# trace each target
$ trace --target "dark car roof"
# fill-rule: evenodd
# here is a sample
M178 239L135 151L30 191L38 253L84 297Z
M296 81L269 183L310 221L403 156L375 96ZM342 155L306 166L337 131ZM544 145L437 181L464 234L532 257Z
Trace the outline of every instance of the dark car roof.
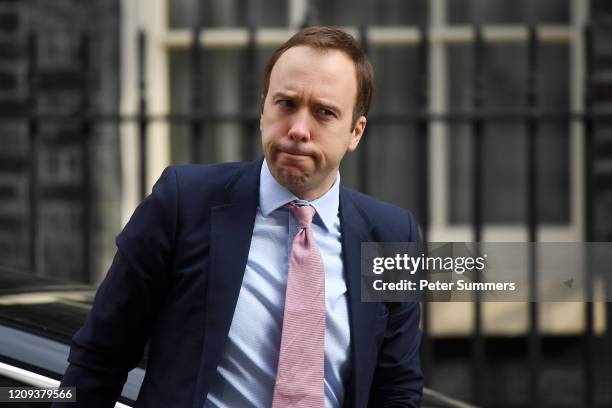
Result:
M62 280L55 278L36 275L25 270L18 269L0 265L0 295L37 292L44 291L49 291L84 290L91 290L92 286Z
M9 268L0 267L0 362L41 374L49 378L60 379L68 364L67 359L71 338L84 322L94 298L95 287L39 276ZM122 392L121 402L133 402L136 398L143 379L146 359L140 362L139 367L131 371Z
M91 306L96 288L87 285L77 284L35 275L0 266L0 323L4 325L17 328L65 343L69 343L71 338L83 323Z

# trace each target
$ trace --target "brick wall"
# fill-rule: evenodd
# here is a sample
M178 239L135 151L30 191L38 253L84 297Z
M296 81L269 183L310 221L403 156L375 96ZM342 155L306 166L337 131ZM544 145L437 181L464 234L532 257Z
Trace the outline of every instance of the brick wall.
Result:
M90 85L90 104L93 111L116 112L119 104L118 78L119 66L119 2L115 0L40 0L12 1L0 0L0 105L17 111L26 109L31 92L28 79L30 63L27 44L29 33L37 33L36 61L37 71L34 102L38 113L75 114L83 110L83 80L87 78ZM83 131L81 123L39 122L38 127L39 153L36 160L40 199L37 227L41 238L36 250L39 261L36 273L76 280L95 280L107 266L109 255L114 251L113 238L119 228L120 170L117 126L94 126L91 133L90 160L84 162L81 146ZM29 134L27 121L22 119L0 122L0 232L0 264L30 269L29 198ZM80 199L82 191L91 191L92 207L90 221L93 227L90 249L89 275L83 257L83 206ZM85 31L90 37L90 71L88 77L82 76L81 35ZM84 166L88 166L91 175L88 189L83 189L82 179Z
M27 253L28 249L27 234L27 215L24 204L28 198L27 181L27 136L24 123L20 121L3 119L0 123L0 263L23 267L27 267ZM23 112L23 103L20 103L24 93L24 57L23 36L24 28L21 4L15 1L0 1L0 113L16 113Z

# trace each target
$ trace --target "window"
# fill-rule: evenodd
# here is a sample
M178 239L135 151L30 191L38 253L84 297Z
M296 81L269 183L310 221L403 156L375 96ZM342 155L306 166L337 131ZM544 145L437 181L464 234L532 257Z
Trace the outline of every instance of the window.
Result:
M525 124L520 122L506 123L493 122L485 125L484 136L484 221L490 223L515 224L525 222L527 216L525 196L527 172L526 153L527 137ZM569 124L561 122L547 122L540 125L538 137L538 211L541 221L546 224L566 224L570 223L569 194ZM527 77L527 50L524 44L502 44L486 44L484 51L483 94L483 104L487 110L500 111L520 111L526 109ZM472 189L471 169L473 162L471 158L472 146L470 127L465 124L450 124L449 129L449 159L448 174L451 198L449 219L451 224L469 223L471 219ZM538 105L544 110L562 112L569 109L569 50L567 44L542 44L539 48L540 72L537 93ZM448 73L448 100L451 111L469 111L471 107L471 48L462 44L447 46Z

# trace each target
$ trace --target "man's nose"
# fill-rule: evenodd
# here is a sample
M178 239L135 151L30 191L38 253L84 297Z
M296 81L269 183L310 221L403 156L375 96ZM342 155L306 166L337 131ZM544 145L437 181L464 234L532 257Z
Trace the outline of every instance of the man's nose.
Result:
M296 112L293 116L291 126L289 130L288 134L291 139L296 142L305 142L310 139L309 120L309 113L304 109Z

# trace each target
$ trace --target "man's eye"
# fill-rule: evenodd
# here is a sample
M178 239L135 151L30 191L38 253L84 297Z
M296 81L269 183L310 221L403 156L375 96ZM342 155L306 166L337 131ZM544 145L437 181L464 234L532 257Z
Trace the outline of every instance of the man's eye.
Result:
M335 113L328 109L322 108L318 110L320 111L319 112L322 116L332 118L330 117L335 117Z
M292 101L288 100L280 100L276 103L283 108L292 108L294 105Z

